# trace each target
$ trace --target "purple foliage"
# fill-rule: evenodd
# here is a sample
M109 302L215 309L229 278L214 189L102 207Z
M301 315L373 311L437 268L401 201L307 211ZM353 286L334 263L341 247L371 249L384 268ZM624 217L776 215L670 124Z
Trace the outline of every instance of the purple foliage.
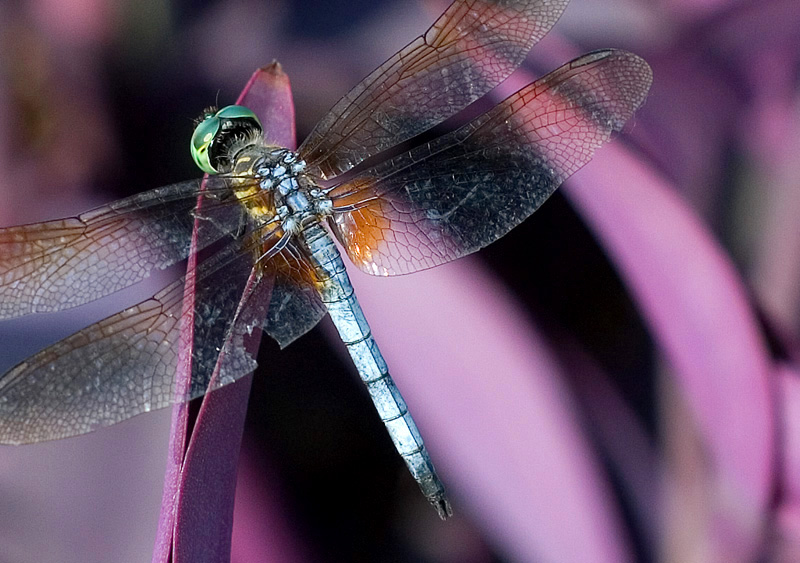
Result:
M393 455L328 324L281 352L264 341L247 425L243 423L249 379L208 398L191 435L183 436L186 408L175 411L164 495L159 505L170 416L158 413L64 442L0 450L0 543L4 561L142 561L158 539L153 561L199 561L197 550L212 560L252 561L364 560L510 561L794 561L800 557L800 383L798 335L800 328L800 44L800 15L794 0L739 2L720 0L574 0L553 32L535 49L515 85L594 47L622 47L645 57L656 77L649 97L628 128L526 223L478 256L406 277L378 279L351 271L362 305L452 495L456 517L439 523ZM78 212L100 201L193 176L187 149L192 117L218 97L228 104L251 71L276 57L292 81L299 139L347 89L431 22L447 2L382 2L353 16L347 29L329 29L322 8L298 2L209 2L154 11L108 0L36 1L0 7L0 224L6 225ZM5 369L59 336L125 305L113 297L86 312L0 323L0 368ZM293 143L293 116L284 99L282 109L262 120L283 144ZM270 90L288 97L288 82ZM250 97L266 93L249 84Z

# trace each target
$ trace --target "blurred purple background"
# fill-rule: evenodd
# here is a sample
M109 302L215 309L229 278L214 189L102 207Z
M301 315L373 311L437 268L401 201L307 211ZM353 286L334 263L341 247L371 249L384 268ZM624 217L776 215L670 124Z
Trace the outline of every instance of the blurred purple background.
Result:
M705 561L800 561L798 381L800 274L800 14L795 0L573 0L552 33L535 48L521 73L540 76L579 53L602 47L626 48L646 58L656 75L649 99L623 134L519 228L472 259L397 280L354 279L368 317L452 494L456 518L440 523L404 469L327 322L284 351L264 340L250 403L234 525L233 561ZM300 142L335 101L382 61L428 27L448 2L358 0L342 5L324 0L192 2L81 0L9 1L0 6L0 226L65 216L135 192L198 176L187 150L194 120L206 106L231 104L253 71L277 58L292 80ZM0 449L0 563L142 561L151 558L161 496L170 414L162 411L86 436L49 444ZM0 323L0 370L4 371L48 343L155 291L158 280L71 313ZM478 455L465 439L472 434L489 449Z

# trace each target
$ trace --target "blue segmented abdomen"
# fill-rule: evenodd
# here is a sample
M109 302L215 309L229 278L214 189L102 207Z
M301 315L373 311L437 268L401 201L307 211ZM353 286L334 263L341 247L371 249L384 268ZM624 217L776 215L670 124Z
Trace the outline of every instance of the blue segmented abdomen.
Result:
M434 505L442 517L450 516L450 509L443 486L437 475L416 425L399 390L389 374L388 368L375 340L355 294L341 256L332 239L320 224L313 224L302 231L316 266L321 270L325 281L320 289L320 295L341 338L344 343L395 446L424 494Z

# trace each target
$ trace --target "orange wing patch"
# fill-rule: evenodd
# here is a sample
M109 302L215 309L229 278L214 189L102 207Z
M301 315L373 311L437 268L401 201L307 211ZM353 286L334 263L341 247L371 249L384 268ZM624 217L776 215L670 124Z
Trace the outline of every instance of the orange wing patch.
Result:
M340 240L345 247L351 260L360 268L369 271L374 258L373 253L379 252L380 247L387 239L392 239L391 221L385 217L381 208L381 200L375 199L353 211L336 215L335 220L338 226L338 232L344 240ZM374 274L381 275L389 274L375 270Z

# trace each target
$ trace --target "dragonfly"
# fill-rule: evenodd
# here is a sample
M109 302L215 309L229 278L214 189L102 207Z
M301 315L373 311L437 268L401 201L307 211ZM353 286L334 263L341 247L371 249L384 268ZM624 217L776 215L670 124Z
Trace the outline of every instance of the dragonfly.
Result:
M157 409L196 398L251 373L257 365L242 343L254 329L262 329L284 348L311 329L328 313L399 453L423 493L443 519L452 514L451 504L412 416L386 365L350 282L337 242L357 268L376 276L395 276L430 268L479 250L501 237L532 214L570 176L590 160L596 149L620 130L646 98L653 76L644 59L623 50L607 49L585 54L526 86L462 126L438 133L436 127L491 91L519 67L532 47L554 26L569 0L455 0L427 31L402 48L336 103L295 151L267 143L257 116L248 107L232 106L206 113L191 137L191 155L206 177L153 189L69 218L0 229L0 319L69 309L109 295L194 255L197 260L191 306L186 308L185 279L177 280L149 299L87 327L29 357L0 377L0 444L26 444L78 435ZM191 339L191 383L181 389L175 379L185 326Z

